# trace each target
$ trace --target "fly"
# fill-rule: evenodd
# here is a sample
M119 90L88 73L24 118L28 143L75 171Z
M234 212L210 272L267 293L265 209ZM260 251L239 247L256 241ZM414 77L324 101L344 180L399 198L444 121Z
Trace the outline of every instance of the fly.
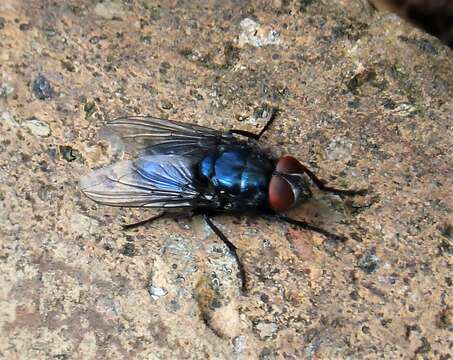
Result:
M364 194L365 190L343 190L330 187L292 156L287 155L277 159L259 146L259 141L264 132L271 126L276 113L274 109L268 112L267 123L258 135L242 130L219 131L205 127L146 116L138 116L119 118L107 124L105 130L117 137L127 146L126 150L136 156L131 160L124 160L94 171L81 180L81 190L87 197L102 205L125 207L158 208L163 211L149 219L123 226L128 229L167 216L174 217L183 214L202 215L206 223L225 244L237 262L243 290L247 288L245 272L234 245L212 221L212 217L222 213L245 214L261 214L335 238L342 238L305 221L293 219L285 215L286 211L309 200L312 195L309 184L311 180L321 191L350 196Z

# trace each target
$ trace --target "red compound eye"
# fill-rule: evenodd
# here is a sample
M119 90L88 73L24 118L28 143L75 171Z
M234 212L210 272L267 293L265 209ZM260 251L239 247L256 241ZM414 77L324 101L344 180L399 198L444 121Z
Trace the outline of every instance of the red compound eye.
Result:
M303 169L301 165L298 160L290 156L287 155L282 157L278 160L276 167L276 171L287 174L303 173Z
M283 178L277 175L273 175L270 182L269 187L269 202L272 209L276 211L284 211L290 208L294 204L295 198L294 193L289 183Z

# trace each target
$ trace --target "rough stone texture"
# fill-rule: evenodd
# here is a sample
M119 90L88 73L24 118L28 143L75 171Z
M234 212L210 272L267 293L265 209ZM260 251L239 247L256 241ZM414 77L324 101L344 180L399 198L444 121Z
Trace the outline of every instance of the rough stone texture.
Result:
M0 357L6 359L274 359L393 358L449 359L453 350L452 276L452 227L449 212L452 201L452 52L438 41L391 15L377 14L363 1L164 1L89 1L1 0L0 5L0 227ZM349 200L315 192L316 200L292 213L348 237L344 243L335 243L317 234L259 218L217 217L216 222L236 245L248 275L249 291L245 296L240 293L234 258L199 219L165 220L134 230L122 231L121 224L145 218L153 212L100 207L83 197L77 187L78 179L90 169L111 162L112 150L96 138L100 126L115 115L150 114L226 129L234 127L258 132L264 123L256 113L267 104L282 109L264 141L279 153L290 153L301 159L322 177L341 187L371 187L370 195ZM53 96L36 98L32 82L40 75L46 80ZM48 126L48 137L41 137L26 126L34 118Z

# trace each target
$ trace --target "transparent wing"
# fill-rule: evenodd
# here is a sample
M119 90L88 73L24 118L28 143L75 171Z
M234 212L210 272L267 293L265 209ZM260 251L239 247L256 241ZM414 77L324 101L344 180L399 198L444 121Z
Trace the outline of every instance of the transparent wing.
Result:
M195 179L193 162L188 158L172 155L149 155L134 160L122 161L94 171L80 180L81 191L92 200L105 205L125 207L149 207L170 208L193 207L210 201L200 193Z
M137 116L133 117L118 118L107 124L102 131L103 137L108 139L110 142L121 141L126 145L126 151L130 153L163 154L174 154L186 156L201 154L222 144L236 144L240 141L236 139L230 134L225 133L212 129L192 124L187 124L175 121L160 119L152 117L142 117Z

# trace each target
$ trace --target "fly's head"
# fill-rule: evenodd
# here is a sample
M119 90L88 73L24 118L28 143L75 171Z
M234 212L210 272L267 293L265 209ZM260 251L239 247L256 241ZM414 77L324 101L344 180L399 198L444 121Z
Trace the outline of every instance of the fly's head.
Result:
M306 202L311 198L312 194L309 187L308 179L304 172L304 168L298 160L290 156L283 156L278 161L270 182L268 191L269 197L269 204L274 211L285 211L301 203Z

